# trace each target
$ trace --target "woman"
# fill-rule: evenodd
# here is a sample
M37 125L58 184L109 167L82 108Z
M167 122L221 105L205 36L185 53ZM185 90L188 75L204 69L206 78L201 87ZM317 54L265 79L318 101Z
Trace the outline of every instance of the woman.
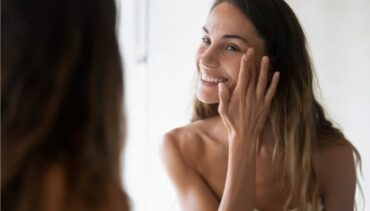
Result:
M120 181L120 150L123 143L122 107L123 87L122 68L116 35L116 13L114 0L67 0L59 1L41 0L35 1L5 0L2 6L2 12L1 115L2 130L1 145L1 210L12 211L103 210L128 210L128 202Z
M356 182L356 172L353 154L360 160L358 152L344 136L325 116L323 109L314 96L313 87L314 76L306 46L305 36L294 13L283 0L217 0L214 4L203 29L204 35L197 54L198 86L192 122L186 126L172 130L165 135L162 149L163 159L169 176L176 188L182 209L195 211L218 210L309 210L344 211L353 210Z

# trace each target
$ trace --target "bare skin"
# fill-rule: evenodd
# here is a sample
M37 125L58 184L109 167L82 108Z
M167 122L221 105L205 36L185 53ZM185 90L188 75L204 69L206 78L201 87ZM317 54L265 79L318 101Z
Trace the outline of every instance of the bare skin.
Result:
M279 182L272 172L272 146L274 142L267 114L279 80L279 75L276 71L268 84L268 69L269 59L264 56L264 43L257 35L253 26L236 8L226 3L221 3L210 13L205 28L205 39L198 52L197 65L199 74L205 74L209 83L200 82L200 87L197 95L199 99L205 103L220 103L218 116L195 122L180 128L174 129L165 135L162 147L162 155L168 174L176 189L183 210L206 211L222 210L227 211L247 210L251 211L255 208L265 211L283 210L283 206L288 196L288 188L279 186ZM319 147L314 154L314 167L319 181L320 191L325 209L331 211L344 210L353 210L356 177L354 163L351 149L339 146ZM298 205L297 199L293 199L287 208L292 209ZM249 42L243 42L238 38L230 38L229 34L238 35ZM219 83L214 87L212 83ZM276 174L282 175L283 171Z
M225 185L227 171L228 151L227 135L225 129L221 132L222 127L220 117L216 117L192 123L184 127L175 129L166 134L163 144L163 158L169 175L175 187L178 194L182 210L192 210L196 211L200 210L211 211L219 210L219 205L222 199ZM325 210L353 210L355 184L356 178L354 173L355 169L351 149L339 146L332 146L330 147L321 147L316 153L314 166L320 182L320 190L324 204ZM284 203L288 196L287 189L282 189L272 175L271 152L271 147L267 144L263 144L256 155L256 166L255 203L255 208L262 211L281 211ZM294 200L289 206L289 209L297 208L298 202Z
M88 209L78 195L67 195L66 193L67 173L62 163L54 163L49 167L45 173L43 180L42 198L43 198L41 206L42 211L65 211L66 200L69 202L68 207L73 210L79 210L83 211ZM111 183L106 185L106 192L101 196L107 197L106 203L102 204L99 208L99 210L106 211L106 210L113 211L125 211L129 210L126 203L124 202L121 190L120 189L120 185Z

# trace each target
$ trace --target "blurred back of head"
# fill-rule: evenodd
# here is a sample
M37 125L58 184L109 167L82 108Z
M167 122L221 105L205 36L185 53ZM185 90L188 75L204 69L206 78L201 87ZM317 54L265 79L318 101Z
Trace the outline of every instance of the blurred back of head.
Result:
M1 188L2 210L41 210L42 205L47 198L45 194L45 186L49 170L56 166L63 171L63 189L62 187L63 205L62 210L74 210L78 209L97 210L114 200L122 201L122 205L127 207L126 196L121 188L119 162L125 127L120 123L125 120L122 113L123 81L122 69L116 35L116 10L114 0L3 0L1 10L1 49L2 53L1 74L1 127L2 131L1 144ZM111 197L110 193L114 193L115 197Z

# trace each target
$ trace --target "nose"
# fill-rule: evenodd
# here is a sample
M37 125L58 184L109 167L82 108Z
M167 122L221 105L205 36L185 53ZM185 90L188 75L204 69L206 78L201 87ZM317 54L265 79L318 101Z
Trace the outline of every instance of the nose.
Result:
M216 49L215 49L210 46L205 50L202 52L199 58L199 62L201 67L204 68L204 69L217 67L219 64L219 60L218 55Z

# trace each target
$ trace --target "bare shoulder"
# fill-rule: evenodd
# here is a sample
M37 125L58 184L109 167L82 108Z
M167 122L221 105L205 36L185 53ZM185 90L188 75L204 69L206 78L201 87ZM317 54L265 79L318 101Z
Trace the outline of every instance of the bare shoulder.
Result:
M173 184L179 198L180 205L183 210L216 210L218 206L217 198L215 196L200 174L197 167L198 160L202 158L202 154L205 150L205 145L203 140L200 135L202 128L202 122L195 122L183 127L174 129L166 133L164 136L161 148L161 157L170 180Z
M195 163L201 154L204 148L204 144L199 134L200 128L201 126L199 122L194 122L182 127L176 128L166 133L163 138L161 146L161 151L162 157L174 153L181 157L186 164L195 168Z
M53 162L47 167L43 178L42 195L43 201L42 199L41 210L46 211L59 211L66 210L66 208L76 210L88 210L88 209L84 201L79 196L72 193L67 190L68 183L67 179L68 175L66 164L62 162ZM104 189L105 193L96 193L105 197L101 204L97 210L109 210L113 211L117 210L124 211L129 210L129 206L128 204L127 197L123 191L121 185L109 181L106 185ZM69 202L66 205L66 200Z
M46 170L43 177L42 193L42 197L46 199L42 201L42 206L41 210L47 211L50 210L62 210L63 205L66 195L66 180L67 176L65 167L62 163L56 162L50 165Z
M199 136L199 128L200 126L198 122L194 122L183 127L177 128L170 131L165 134L161 146L161 155L162 161L169 177L175 186L180 196L184 196L189 194L194 191L195 187L199 186L200 177L199 172L197 166L198 160L203 156L201 156L204 149L204 144Z
M104 194L106 198L106 203L103 203L100 209L102 211L108 210L113 211L126 211L130 210L129 208L129 204L128 197L123 190L120 184L112 183L111 181L106 187L106 194Z
M353 153L353 148L349 145L345 145L341 144L336 145L325 145L317 147L317 148L314 154L314 167L318 174L322 174L329 175L333 174L337 175L339 173L344 173L342 171L350 172L355 171L355 165Z
M314 154L314 168L319 184L320 192L324 199L326 210L351 210L353 207L356 184L356 171L353 148L350 144L327 144L318 147Z

